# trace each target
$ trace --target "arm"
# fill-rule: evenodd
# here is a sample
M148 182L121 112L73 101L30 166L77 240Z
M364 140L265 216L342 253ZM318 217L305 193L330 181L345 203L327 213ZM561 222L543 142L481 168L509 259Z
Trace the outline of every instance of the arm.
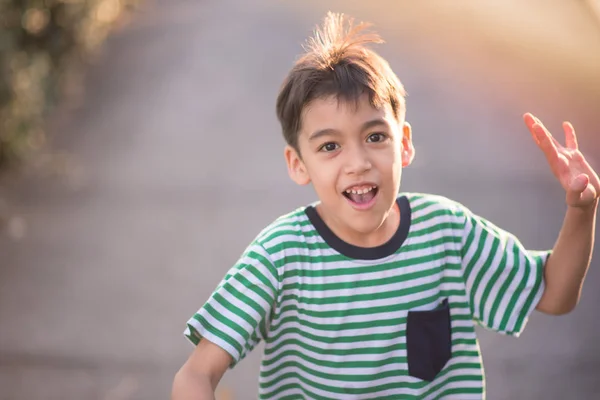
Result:
M574 309L580 298L583 282L590 264L594 242L594 235L596 215L596 206L588 210L582 210L575 208L568 209L557 241L545 267L544 277L546 284L544 293L538 305L536 310L549 314L559 315L568 313Z
M233 358L226 351L206 339L202 339L196 347L186 362L177 373L173 382L172 395L171 400L215 400L214 392L219 382L227 369L231 365Z
M568 123L563 123L566 139L566 147L562 146L535 117L527 113L524 118L536 142L545 154L552 171L566 191L567 210L562 228L544 270L545 290L536 309L547 314L558 315L565 314L573 310L579 301L582 285L589 267L593 250L596 215L600 190L600 179L579 150L573 127Z

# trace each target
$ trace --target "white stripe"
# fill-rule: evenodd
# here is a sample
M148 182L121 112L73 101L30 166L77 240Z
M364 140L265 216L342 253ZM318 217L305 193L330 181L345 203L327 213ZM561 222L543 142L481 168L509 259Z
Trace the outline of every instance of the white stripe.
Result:
M372 329L379 323L403 319L406 319L409 310L402 310L391 312L385 312L357 315L352 315L336 317L315 317L298 313L298 310L287 310L272 321L272 326L277 326L277 328L272 330L270 337L274 336L284 327L278 322L289 317L290 321L285 324L289 324L293 321L300 321L323 328L332 327L339 327L343 324L358 323L363 323L368 322L373 328L349 329L340 329L333 330L314 328L303 325L297 327L310 334L329 338L336 337L342 332L347 336L360 335L364 335ZM431 310L437 303L435 301L424 305L410 310ZM455 322L460 325L460 319ZM455 310L452 315L457 315ZM461 315L468 315L465 309L465 314Z
M442 209L452 209L452 201L442 196L425 194L419 194L421 198L417 198L413 197L410 200L411 208L416 208L426 203L431 203L421 210L417 211L418 214L426 210L434 207Z
M283 379L277 380L275 385L271 386L266 389L261 389L261 397L271 398L271 396L267 396L268 393L274 392L281 387L291 384L295 384L319 396L326 397L330 399L349 400L353 398L346 394L334 393L313 387L309 384L307 384L295 376L294 376ZM260 382L269 384L274 381L271 377L267 380L260 378ZM286 369L282 372L286 373L293 372L293 373L300 372L295 369ZM280 398L279 394L276 398ZM301 393L304 397L304 392Z
M320 330L305 326L295 321L282 325L278 326L278 329L271 332L269 337L274 337L284 330L288 331L277 339L277 343L272 343L270 347L274 348L290 337L294 337L304 341L308 344L316 347L323 346L333 346L331 348L344 349L357 343L342 343L328 344L318 340L314 340L304 337L298 338L294 330L295 329L313 336L320 337L325 340L330 339L337 339L367 335L383 334L393 332L400 332L405 329L405 324L397 324L385 326L376 326L379 321L373 320L373 326L366 329L350 329L337 331L327 330ZM476 335L474 329L473 332L453 332L452 337L453 340L463 339L476 340ZM474 322L471 319L467 320L453 320L452 325L456 328L474 328ZM405 340L405 338L398 338L398 340Z
M438 268L444 264L445 260L443 256L445 250L443 245L437 245L427 249L421 249L409 252L398 254L396 258L390 260L388 264L392 265L398 262L398 267L381 271L355 273L350 272L343 275L327 276L301 276L303 284L314 284L352 282L359 280L364 280L377 279L383 277L400 276L405 274L421 272L426 269ZM292 279L298 279L298 275L288 275L294 271L302 271L309 268L314 272L321 270L334 271L340 269L347 269L360 268L364 271L366 268L356 266L351 263L341 262L334 262L316 263L308 264L304 262L288 262L284 267L287 273L283 272L279 274L283 276L282 286L285 286ZM421 257L431 256L435 254L442 255L439 259L432 261L411 264L411 260ZM272 256L274 261L283 256L285 256L285 252L280 252Z
M329 316L312 316L302 313L297 309L284 311L281 318L288 316L297 316L297 317L312 323L321 324L326 321L327 323L323 325L338 325L342 323L351 323L370 322L374 320L375 316L380 315L389 315L387 319L398 318L406 314L407 310L400 310L389 313L385 310L375 313L368 313L361 315L357 315L337 316L333 317ZM413 307L414 310L421 310L432 309L434 305L437 305L437 296L439 292L439 288L434 288L414 294L403 296L401 303L416 302L428 298L435 298L427 304Z
M466 285L468 293L474 296L477 294L473 292L477 289L473 285L480 270L485 267L482 257L485 257L489 252L492 244L491 240L487 239L484 241L483 248L478 259L474 259L475 254L481 243L482 229L478 224L473 227L474 231L474 238L466 256L465 257L465 261L463 265L463 270L466 275L467 271L468 264L473 264L470 273L466 278ZM475 304L472 305L475 316L482 321L482 316L479 315L479 299L475 297Z
M440 386L440 388L434 391L425 398L428 399L440 399L439 395L443 392L449 389L476 388L482 388L482 380L475 380L473 381L459 381L447 382ZM449 399L466 400L470 398L481 399L481 394L477 395L473 395L473 397L468 397L464 394L456 394L452 395L444 395L443 400ZM469 375L481 379L478 375L473 375L474 370L469 370L472 371ZM452 376L457 376L457 374L452 374ZM437 385L434 380L434 385ZM479 360L475 361L479 363Z
M206 330L204 328L200 322L193 318L188 321L188 324L193 326L201 336L220 347L233 356L234 360L238 360L241 356L241 355L236 348L232 346L226 341ZM207 313L203 313L202 315L215 330L221 330L229 336L233 338L238 344L243 343L240 336L234 331L214 319Z
M484 274L475 293L476 305L475 314L479 314L482 306L483 306L483 315L478 316L488 325L491 325L490 316L492 306L495 298L490 296L485 304L482 304L484 292L492 283L492 277L500 267L504 254L505 254L506 238L500 237L500 242L497 250L493 257L491 263L486 263L486 258L490 255L490 251L487 248L488 244L487 242L480 259L481 263L481 269L485 269ZM493 238L488 236L489 247L492 247L494 240ZM498 292L498 284L491 286ZM507 268L504 268L503 275L508 272ZM474 280L478 274L473 274ZM496 283L502 283L501 281Z
M292 295L297 296L292 298L287 298L279 304L278 308L281 309L291 306L303 311L311 312L336 311L344 312L353 309L366 309L374 307L387 307L419 300L423 298L424 290L414 293L401 295L399 291L406 288L406 284L398 283L381 286L380 290L373 287L329 290L324 291L317 297L320 299L330 299L337 298L336 303L309 303L297 297L312 298L318 298L311 292L305 292L295 289L287 291L286 297ZM464 291L464 284L452 282L450 283L439 284L440 279L436 279L436 275L430 278L431 288L426 292L431 293L431 291L438 294L441 290L450 291ZM395 293L395 297L390 297L370 300L358 299L354 296L363 295L373 295L375 292L382 294ZM427 278L421 278L419 285L427 283ZM428 303L423 305L413 308L417 310L428 306ZM469 301L462 296L459 296L461 302ZM345 299L338 299L341 297Z
M257 238L260 242L264 241L268 238L279 233L289 231L293 231L298 232L298 235L312 232L316 231L314 226L310 223L306 223L308 220L308 218L290 218L290 219L273 224L265 229Z
M293 331L287 331L270 346L273 348L291 338L295 338L308 344L315 347L338 349L340 350L356 347L356 342L338 342L329 344L318 340L313 340L303 336L299 336L293 329L297 329L300 332L305 332L310 335L323 338L324 340L333 339L398 332L405 330L406 322L391 325L381 326L377 326L378 322L387 322L394 319L406 318L407 312L394 313L392 318L377 320L372 317L366 316L362 320L372 322L372 327L360 329L331 330L317 329L303 325L302 323L295 321L288 322L284 325L280 325L275 329L270 332L269 337L276 337L283 331L291 329ZM456 319L451 321L454 328L474 328L474 324L471 319L461 320ZM464 338L475 339L475 334L461 333L455 332L452 339ZM402 335L395 339L401 343L405 343L406 338ZM452 313L455 315L471 315L466 312L459 314ZM374 341L366 343L380 343L386 341ZM333 326L330 324L320 324L325 327ZM279 321L273 321L274 326Z
M234 276L227 281L232 287L257 303L263 310L268 311L271 309L271 305L262 297L239 281ZM228 300L233 303L235 296L229 292L228 292L225 287L217 292ZM246 304L242 300L236 299L240 308L252 315L254 309ZM259 287L264 288L266 292L271 294L269 288L260 283ZM260 317L254 310L255 319L260 319ZM250 279L251 275L246 277Z
M323 290L318 292L295 289L286 291L286 296L293 295L310 299L328 299L342 297L348 298L343 302L324 304L305 302L296 298L287 299L279 304L279 309L291 304L298 304L302 309L310 311L339 310L346 310L357 307L353 298L354 296L373 295L375 292L379 294L388 294L396 293L395 297L369 300L360 300L360 308L383 306L388 306L402 302L406 302L422 297L420 292L409 294L401 295L400 291L411 287L416 288L424 285L428 285L439 288L441 285L441 275L440 273L422 277L408 281L395 282L375 287L363 287ZM289 279L286 284L298 283L299 288L303 284L302 277L295 277L296 279ZM447 285L459 289L462 286L452 283ZM384 275L377 278L392 278L395 276L386 276Z
M527 286L519 292L518 300L515 305L515 307L508 321L507 327L507 331L514 331L518 320L522 316L527 298L533 289L536 278L536 272L534 268L531 268L534 263L525 253L519 251L519 257L521 264L521 268L525 274L526 269L529 268L529 275L525 284ZM529 265L526 263L532 263Z
M447 246L459 246L460 241L456 242L451 240L454 238L461 238L461 231L448 228L442 228L444 229L429 230L428 233L415 236L409 236L408 241L404 245L426 244L434 240L438 240L443 238L446 239L445 244Z
M407 370L408 366L405 362L391 361L386 361L386 364L376 367L366 368L345 368L343 364L353 362L380 362L385 359L400 357L407 358L407 353L405 349L398 348L384 353L370 354L347 354L343 355L327 354L325 347L321 353L312 351L294 343L283 346L273 353L265 356L265 361L270 361L279 357L284 353L295 351L313 359L336 363L338 366L332 367L315 364L299 356L292 354L288 354L278 360L274 363L263 367L263 372L268 372L279 369L285 363L291 361L295 361L312 366L311 368L323 373L327 373L335 375L369 375L396 370ZM378 349L405 344L406 340L403 336L399 338L382 341L372 341L360 342L361 348ZM452 351L476 351L476 345L463 345L452 346ZM479 362L479 355L472 356L462 356L453 358L460 360L469 360L468 362ZM356 342L354 345L346 344L346 350L351 350L356 348ZM302 338L295 335L298 340L302 341ZM334 346L326 346L330 349ZM286 340L290 340L289 336Z
M302 246L305 246L307 244L318 244L316 243L324 244L326 243L321 236L306 236L298 234L292 234L287 233L276 236L269 240L262 243L265 248L269 249L283 243L298 243ZM305 247L301 248L305 250ZM322 250L327 250L326 248Z
M259 273L269 281L274 288L278 290L280 289L278 276L275 277L271 269L253 256L251 256L247 253L253 252L261 256L271 263L271 267L275 270L273 263L273 261L270 256L262 246L252 246L240 260L237 264L238 266L241 264L255 267ZM254 283L256 283L263 287L264 285L253 273L244 268L237 268L236 273L240 273ZM267 288L267 293L271 290Z
M418 300L422 298L423 291L416 293L401 295L397 292L395 297L391 297L371 300L357 299L353 296L365 294L373 294L377 289L365 290L362 288L355 289L333 290L323 291L323 297L318 297L325 299L340 297L347 297L347 299L333 303L322 304L316 303L308 303L297 298L288 298L279 304L280 309L291 306L299 310L310 312L331 312L336 311L343 312L351 310L360 309L366 310L373 307L387 307ZM464 286L460 283L447 283L443 285L434 286L427 291L437 293L442 290L464 291ZM399 287L390 289L390 285L384 285L379 293L396 292L403 288L399 283ZM294 290L287 293L310 298L317 296L312 296L312 292L304 293ZM414 311L427 308L428 304L413 307ZM459 297L461 302L469 301L462 296ZM432 277L431 282L435 283L440 280Z
M437 230L440 223L445 222L459 223L461 222L458 218L456 221L452 220L448 220L447 216L432 216L431 218L418 222L414 224L411 224L410 228L410 232L419 232L425 230L431 231L433 230ZM461 231L456 231L459 232Z
M489 306L489 312L485 317L488 325L493 329L499 329L503 315L504 315L510 296L507 296L506 293L500 293L500 289L505 283L514 269L515 267L513 249L514 243L513 239L509 237L505 243L504 253L506 256L506 265L498 279L497 284L493 286L493 287L488 298ZM490 320L491 314L491 309L494 302L498 302L499 304L494 320ZM496 301L500 298L500 302Z
M328 378L324 378L310 374L299 368L283 368L268 378L268 382L279 382L270 389L270 391L274 390L278 387L283 386L282 381L287 383L287 379L280 379L279 377L289 372L293 372L305 378L306 381L338 388L349 388L360 389L395 383L405 382L416 383L422 382L420 379L409 376L395 376L382 378L366 381L344 381ZM419 389L404 389L400 392L407 395L422 395L428 388L441 383L442 381L454 376L467 375L473 375L473 369L459 369L448 372L439 382L433 382L425 388ZM475 382L457 382L453 384L447 383L443 384L443 390L449 387L480 387L481 382L477 381ZM452 364L457 363L473 363L473 357L456 357L452 359ZM311 369L319 369L312 365ZM309 390L315 391L311 385ZM304 386L309 387L309 384L301 384ZM347 395L343 398L352 398ZM319 394L323 393L319 390Z
M251 325L245 320L236 314L228 310L224 307L217 301L212 301L211 305L217 312L231 322L235 323L239 326L250 335L254 330L255 328ZM247 313L256 321L260 321L260 318L256 312L252 308L247 306L231 296L225 298L231 302L234 306ZM243 346L243 341L239 343Z

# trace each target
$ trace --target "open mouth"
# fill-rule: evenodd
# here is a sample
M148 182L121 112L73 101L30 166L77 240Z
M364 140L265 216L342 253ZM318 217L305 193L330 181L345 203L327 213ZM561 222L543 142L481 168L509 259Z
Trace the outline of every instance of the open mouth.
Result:
M346 190L342 194L347 198L353 203L357 205L366 205L370 203L374 199L378 192L378 187L374 185L367 186L359 187L354 187Z

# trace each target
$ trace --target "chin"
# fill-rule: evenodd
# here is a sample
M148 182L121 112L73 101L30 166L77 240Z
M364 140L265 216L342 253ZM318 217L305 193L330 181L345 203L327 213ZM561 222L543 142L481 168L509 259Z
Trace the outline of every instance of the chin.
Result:
M374 232L378 230L382 225L385 220L386 215L366 215L357 218L353 218L353 223L349 224L352 230L358 233L366 235Z

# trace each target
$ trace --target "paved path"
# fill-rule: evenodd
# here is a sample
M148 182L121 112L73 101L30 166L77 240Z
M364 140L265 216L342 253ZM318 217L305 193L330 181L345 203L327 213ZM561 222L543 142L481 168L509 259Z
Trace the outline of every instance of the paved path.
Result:
M590 134L600 130L592 115L598 103L600 84L589 79L600 63L584 46L598 45L597 32L573 10L538 15L527 24L517 17L509 32L530 35L516 47L510 34L498 39L498 19L512 10L502 6L484 18L469 8L457 15L441 6L432 11L387 0L367 9L363 2L310 1L286 4L274 1L175 1L170 8L164 0L145 10L135 23L110 41L104 58L90 73L86 102L72 117L51 124L58 148L73 154L71 173L61 179L32 174L4 186L8 212L16 217L0 238L0 400L77 399L168 399L172 377L191 349L182 336L185 321L201 304L258 230L277 216L314 199L310 189L296 187L288 180L281 151L283 144L274 114L274 100L280 83L302 42L329 7L374 21L389 44L381 48L410 91L408 116L416 133L417 161L404 175L404 190L440 193L460 201L518 235L528 247L551 247L561 223L564 199L519 118L523 111L534 110L558 128L562 112L586 133L579 141L593 154L600 154L600 144ZM535 314L521 340L481 332L490 399L594 399L600 392L600 323L598 319L600 264L596 257L580 307L568 317L553 318ZM253 399L260 348L223 379L221 399ZM558 15L567 15L570 26L553 34L564 38L559 47L540 47L530 58L526 48L546 43L535 29ZM490 28L477 36L468 32L477 26ZM567 55L578 62L557 62Z

